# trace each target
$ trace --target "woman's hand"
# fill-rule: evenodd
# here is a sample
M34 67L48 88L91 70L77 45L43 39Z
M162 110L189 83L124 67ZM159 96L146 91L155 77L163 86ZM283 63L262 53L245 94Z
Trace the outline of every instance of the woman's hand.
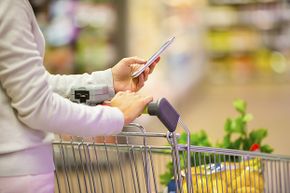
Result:
M111 101L107 102L107 105L118 108L123 112L125 121L125 125L129 124L130 123L139 116L141 115L148 103L149 103L153 100L153 96L143 96L137 93L129 91L125 91L127 92L118 92Z
M113 80L114 88L116 93L120 91L124 91L129 90L135 92L139 90L144 86L144 82L148 79L149 74L152 73L156 65L159 61L160 57L157 58L154 63L149 66L145 70L142 74L135 78L131 77L132 73L136 71L146 63L146 61L142 59L135 57L128 57L130 58L125 58L123 59L119 62L112 68Z

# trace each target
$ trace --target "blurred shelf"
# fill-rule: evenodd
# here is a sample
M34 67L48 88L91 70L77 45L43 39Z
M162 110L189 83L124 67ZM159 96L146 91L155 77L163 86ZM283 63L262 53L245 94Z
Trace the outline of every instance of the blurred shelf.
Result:
M251 50L245 50L233 51L235 50L227 51L218 51L208 50L207 53L208 53L208 57L211 59L219 59L226 58L233 55L240 55L238 56L247 55L253 55L253 51Z
M56 73L65 74L89 72L106 69L116 64L119 60L127 55L127 39L126 30L127 16L126 12L127 5L126 0L121 1L103 0L89 0L83 1L68 0L64 1L52 1L46 4L46 11L36 14L46 40L46 51L47 55L45 59L46 69L52 73Z
M242 22L238 21L238 22L230 24L224 25L208 25L207 27L209 31L224 31L233 30L239 28L258 31L263 32L267 32L271 33L272 32L279 31L287 25L290 25L290 22L276 22L275 24L271 24L271 26L269 27L264 27L256 23L252 22Z
M284 5L285 1L279 0L260 1L240 0L209 0L209 12L206 23L207 35L206 43L207 43L206 51L208 56L209 71L208 78L213 84L251 84L257 82L267 84L271 82L278 84L289 83L290 79L290 63L288 62L290 58L290 41L288 41L290 32L289 8Z
M257 1L251 0L209 0L209 5L216 6L225 6L223 5L237 6L254 5L265 5L276 4L282 2L281 0L255 0Z

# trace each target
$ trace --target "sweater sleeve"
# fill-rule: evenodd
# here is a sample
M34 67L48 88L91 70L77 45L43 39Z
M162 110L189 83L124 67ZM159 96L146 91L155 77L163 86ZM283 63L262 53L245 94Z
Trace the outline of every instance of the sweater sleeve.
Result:
M11 106L17 115L19 120L31 128L46 131L58 133L66 133L76 135L90 136L99 135L107 135L120 132L124 124L124 118L122 113L119 109L105 106L100 106L92 107L73 103L57 94L52 91L52 87L49 84L47 74L43 66L43 58L38 48L39 44L37 44L33 31L32 22L34 22L28 2L25 0L1 0L0 3L0 68L0 82L3 89L11 101Z
M71 75L56 75L50 74L47 72L49 83L52 87L53 91L67 98L69 94L72 87L81 87L89 85L105 84L104 85L108 86L110 94L110 96L114 96L115 93L113 85L113 81L111 69L106 69L108 70L94 72L90 74L84 73L85 74Z

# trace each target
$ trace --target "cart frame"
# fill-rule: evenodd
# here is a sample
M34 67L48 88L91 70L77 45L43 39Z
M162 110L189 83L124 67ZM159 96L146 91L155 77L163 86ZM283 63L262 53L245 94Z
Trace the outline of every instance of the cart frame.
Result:
M60 137L53 142L54 150L54 156L56 168L55 176L56 182L56 192L61 193L75 193L73 192L95 193L99 192L104 193L117 193L121 192L126 193L157 193L162 192L166 188L160 184L159 175L165 170L159 171L160 168L165 166L164 162L172 162L173 168L173 174L172 178L175 185L174 190L168 190L168 191L180 193L223 193L290 193L290 157L286 156L236 150L218 148L194 146L190 145L190 134L189 130L181 120L179 115L166 99L163 98L155 103L148 104L148 113L158 117L163 124L167 127L168 132L146 132L142 126L134 123L129 125L125 128L126 131L114 136L98 138L91 137L89 138L71 137L67 139ZM187 134L187 144L179 144L178 141L179 134L175 133L177 126L181 126ZM167 145L156 145L152 139L162 140L167 141ZM158 155L161 158L155 159Z

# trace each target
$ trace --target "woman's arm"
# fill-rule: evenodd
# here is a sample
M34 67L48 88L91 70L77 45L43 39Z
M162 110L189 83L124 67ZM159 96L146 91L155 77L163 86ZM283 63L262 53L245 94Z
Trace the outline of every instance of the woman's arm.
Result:
M59 133L66 133L76 135L100 135L116 133L122 130L124 122L124 117L120 109L104 106L91 107L83 105L75 104L53 92L52 87L49 83L47 74L43 66L43 58L39 46L34 33L36 22L33 16L31 8L27 0L0 0L0 83L3 90L11 100L11 106L15 111L20 121L29 126L30 128Z

